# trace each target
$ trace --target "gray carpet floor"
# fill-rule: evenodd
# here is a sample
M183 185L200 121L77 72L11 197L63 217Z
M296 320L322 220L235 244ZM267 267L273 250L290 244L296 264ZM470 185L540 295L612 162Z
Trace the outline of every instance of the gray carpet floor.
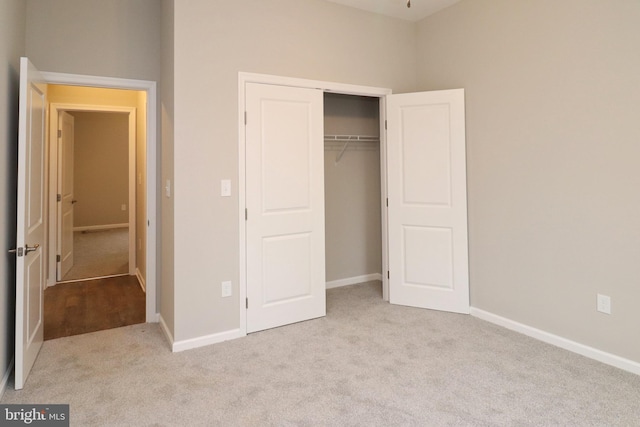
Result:
M70 403L71 426L640 426L640 377L532 339L469 316L396 306L382 302L379 281L327 291L327 317L256 333L240 339L179 353L171 353L158 324L145 324L46 341L23 391L7 390L1 403Z
M128 273L129 253L128 228L112 229L86 232L74 231L74 265L63 278L64 281L100 277Z

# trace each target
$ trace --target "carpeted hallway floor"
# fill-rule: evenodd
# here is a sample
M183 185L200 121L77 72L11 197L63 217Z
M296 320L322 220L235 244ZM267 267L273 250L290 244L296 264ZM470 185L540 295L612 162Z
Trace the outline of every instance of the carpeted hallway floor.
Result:
M74 231L74 266L63 276L63 281L67 281L121 274L127 274L129 270L129 233L128 228L119 228L95 231Z
M23 391L15 392L11 383L1 403L70 403L71 426L637 426L640 418L640 377L599 363L468 316L389 305L381 300L379 281L327 291L327 317L252 334L247 337L180 353L171 353L158 324L144 324L46 341Z

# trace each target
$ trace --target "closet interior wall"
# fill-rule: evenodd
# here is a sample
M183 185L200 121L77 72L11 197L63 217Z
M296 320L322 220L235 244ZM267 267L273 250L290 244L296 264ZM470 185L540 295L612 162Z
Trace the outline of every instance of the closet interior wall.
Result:
M363 276L379 276L382 272L381 205L379 99L339 94L325 93L324 101L325 163L325 220L326 278L328 287L344 284L358 283ZM329 135L373 136L378 137L375 141L350 141L344 153L345 142L340 140L334 141L327 140Z

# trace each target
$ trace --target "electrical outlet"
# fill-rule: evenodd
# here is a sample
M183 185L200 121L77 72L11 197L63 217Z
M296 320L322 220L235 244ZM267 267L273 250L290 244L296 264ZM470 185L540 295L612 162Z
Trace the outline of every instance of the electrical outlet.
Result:
M127 206L126 204L122 204L121 206L121 210L124 211L126 211L127 207Z
M230 281L223 281L221 284L221 296L224 297L228 297L232 296L232 282Z
M597 294L597 311L607 314L611 314L611 299L610 297L605 295Z

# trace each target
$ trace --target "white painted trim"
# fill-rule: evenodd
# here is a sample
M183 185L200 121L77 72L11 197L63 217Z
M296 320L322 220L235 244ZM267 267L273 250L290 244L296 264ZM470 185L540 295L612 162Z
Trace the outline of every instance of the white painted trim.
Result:
M75 227L74 226L73 231L97 231L115 229L127 228L129 227L129 223L122 223L120 224L107 224L101 225L83 226Z
M1 382L0 383L0 399L2 399L7 388L8 382L10 377L13 370L15 358L12 358L4 375Z
M383 271L387 271L388 267L387 240L387 219L386 200L387 196L386 175L386 131L384 125L386 119L385 96L392 93L392 89L295 78L253 73L238 72L238 200L239 249L239 330L240 336L246 336L246 288L247 284L246 275L246 225L245 220L246 198L246 186L245 131L244 114L246 110L245 87L247 83L257 83L306 88L312 88L339 94L366 96L380 98L380 121L381 169L382 173L381 184L381 201L384 205L382 212L382 232L383 256L382 263ZM388 301L388 281L385 274L383 278L383 298Z
M238 144L238 203L239 267L239 282L238 286L239 302L239 328L241 333L246 335L247 331L246 321L247 281L247 277L246 273L247 269L246 232L246 220L245 216L246 204L246 150L245 143L246 137L244 116L246 108L246 104L245 89L248 76L239 72L238 83L238 92L239 96L238 109L238 133L239 137Z
M236 329L228 331L185 340L172 342L172 352L178 352L198 348L235 339L246 336L246 334L241 332L240 329Z
M173 350L174 340L173 336L165 321L161 314L157 314L158 319L157 321L160 325L160 327L171 347ZM149 322L148 318L146 322Z
M380 152L380 178L381 200L381 249L382 279L383 300L389 302L389 279L388 275L389 267L388 234L388 208L387 204L388 196L387 150L386 107L386 96L379 97Z
M500 316L471 306L470 314L475 317L523 334L541 341L603 363L635 374L640 375L640 363L576 342L568 339Z
M326 282L326 289L331 289L346 286L377 280L382 282L382 274L378 273L374 273L365 275L357 276L341 279Z
M142 275L140 270L136 267L136 272L135 274L137 278L142 291L146 293L146 284L143 276Z
M244 87L244 83L258 83L294 87L319 89L325 92L330 92L342 94L375 97L383 97L392 93L391 89L367 86L356 85L331 82L296 78L254 73L239 72L239 82Z
M158 226L157 215L157 155L158 151L157 128L158 109L157 100L157 83L154 81L83 75L51 72L40 72L45 81L50 84L56 84L138 90L145 91L147 100L147 134L146 155L147 171L146 188L148 229L147 230L146 263L147 268L146 275L147 290L146 297L146 321L152 323L158 322L158 310L156 302L157 285L156 280L157 252L157 230Z

